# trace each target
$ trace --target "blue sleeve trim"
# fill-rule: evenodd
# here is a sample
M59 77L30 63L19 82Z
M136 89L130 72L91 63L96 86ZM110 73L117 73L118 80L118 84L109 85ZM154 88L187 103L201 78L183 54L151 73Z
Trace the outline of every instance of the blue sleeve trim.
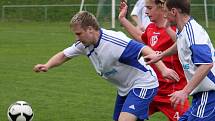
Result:
M211 81L215 83L215 76L214 75L210 70L207 76Z
M192 58L193 63L197 64L204 63L212 63L212 61L213 63L211 50L208 45L192 45L190 48L192 52L191 58Z
M133 67L137 68L145 72L148 71L149 71L149 70L145 68L142 64L139 63L138 59L139 59L142 48L145 46L144 44L137 42L133 40L131 40L128 45L127 45L120 58L119 57L119 62L123 63L127 65L129 65Z

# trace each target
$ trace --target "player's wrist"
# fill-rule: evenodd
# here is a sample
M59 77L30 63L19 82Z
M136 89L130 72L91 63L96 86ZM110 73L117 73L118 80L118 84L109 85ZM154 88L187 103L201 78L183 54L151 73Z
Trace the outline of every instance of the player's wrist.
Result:
M156 53L158 56L159 60L162 60L163 56L164 56L162 51L156 51Z
M48 70L53 67L51 65L47 63L47 64L44 65L44 67L47 71Z
M125 16L119 16L118 18L121 23L125 21L126 20Z
M191 91L185 88L182 90L184 94L188 95L192 92Z

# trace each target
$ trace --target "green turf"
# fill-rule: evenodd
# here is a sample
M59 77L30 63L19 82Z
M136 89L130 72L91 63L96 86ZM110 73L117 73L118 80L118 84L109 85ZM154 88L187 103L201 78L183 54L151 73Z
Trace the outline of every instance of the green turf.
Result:
M31 103L35 114L34 121L90 121L103 120L105 121L111 119L111 115L113 108L114 97L115 93L114 88L99 77L97 75L90 64L85 57L75 59L58 68L51 70L47 73L36 74L31 70L35 63L45 63L49 57L66 47L72 44L74 38L70 32L69 34L69 29L66 23L1 23L0 32L0 53L1 57L0 62L0 90L1 88L0 95L0 121L6 121L6 112L9 105L17 100L25 100Z
M67 23L6 23L0 23L0 78L0 121L7 121L7 117L6 114L8 106L12 103L18 100L25 100L31 104L35 114L34 121L111 121L115 98L116 91L114 87L99 77L94 70L86 57L76 58L66 63L60 67L49 71L48 73L37 74L32 71L33 66L38 63L42 63L46 62L48 58L55 54L55 53L72 44L74 39L73 34L71 34ZM156 113L149 121L166 121L167 119L160 113ZM214 29L210 29L210 33L214 41Z

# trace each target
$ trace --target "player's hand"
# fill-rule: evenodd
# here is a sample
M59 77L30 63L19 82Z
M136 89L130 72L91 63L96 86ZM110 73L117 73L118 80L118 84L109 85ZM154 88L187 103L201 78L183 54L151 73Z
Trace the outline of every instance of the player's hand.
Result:
M158 62L158 61L162 59L161 52L158 52L144 56L144 59L147 65Z
M178 74L173 70L169 68L166 68L161 72L164 78L166 78L167 81L169 81L169 83L172 83L174 81L179 82L180 79ZM169 78L171 80L168 80Z
M170 98L171 103L174 108L175 109L178 104L180 104L182 108L184 105L185 101L188 97L188 94L182 90L178 91L176 91L168 96L172 96Z
M118 18L120 19L126 17L128 7L125 1L123 0L121 0L120 5L120 9L119 7L120 11L119 9L120 12Z
M33 71L38 72L47 72L48 71L48 67L44 64L38 64L34 66Z

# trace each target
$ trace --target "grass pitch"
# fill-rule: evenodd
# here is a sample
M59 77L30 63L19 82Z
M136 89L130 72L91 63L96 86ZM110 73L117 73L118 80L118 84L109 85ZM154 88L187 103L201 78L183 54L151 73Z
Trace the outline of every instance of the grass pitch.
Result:
M99 77L86 57L82 57L76 58L66 63L60 67L53 69L46 73L34 73L32 70L33 66L38 63L44 63L57 52L62 50L72 44L74 40L73 34L70 32L68 23L20 23L7 22L3 23L0 23L0 56L1 54L0 65L0 121L7 121L6 111L10 104L18 100L24 100L30 103L33 109L35 115L33 121L111 121L115 99L116 91L115 87ZM156 113L149 121L166 121L167 119L160 113ZM215 30L210 30L211 35Z
M6 111L10 104L18 100L25 100L30 103L35 114L34 121L94 121L101 120L106 121L111 119L115 92L113 87L97 76L91 65L85 57L77 58L58 68L51 70L47 73L34 73L32 70L33 66L38 63L43 63L47 61L47 59L59 51L73 43L73 36L69 31L68 23L51 23L53 24L45 23L1 23L0 32L0 53L1 57L0 62L0 90L0 121L7 121Z

